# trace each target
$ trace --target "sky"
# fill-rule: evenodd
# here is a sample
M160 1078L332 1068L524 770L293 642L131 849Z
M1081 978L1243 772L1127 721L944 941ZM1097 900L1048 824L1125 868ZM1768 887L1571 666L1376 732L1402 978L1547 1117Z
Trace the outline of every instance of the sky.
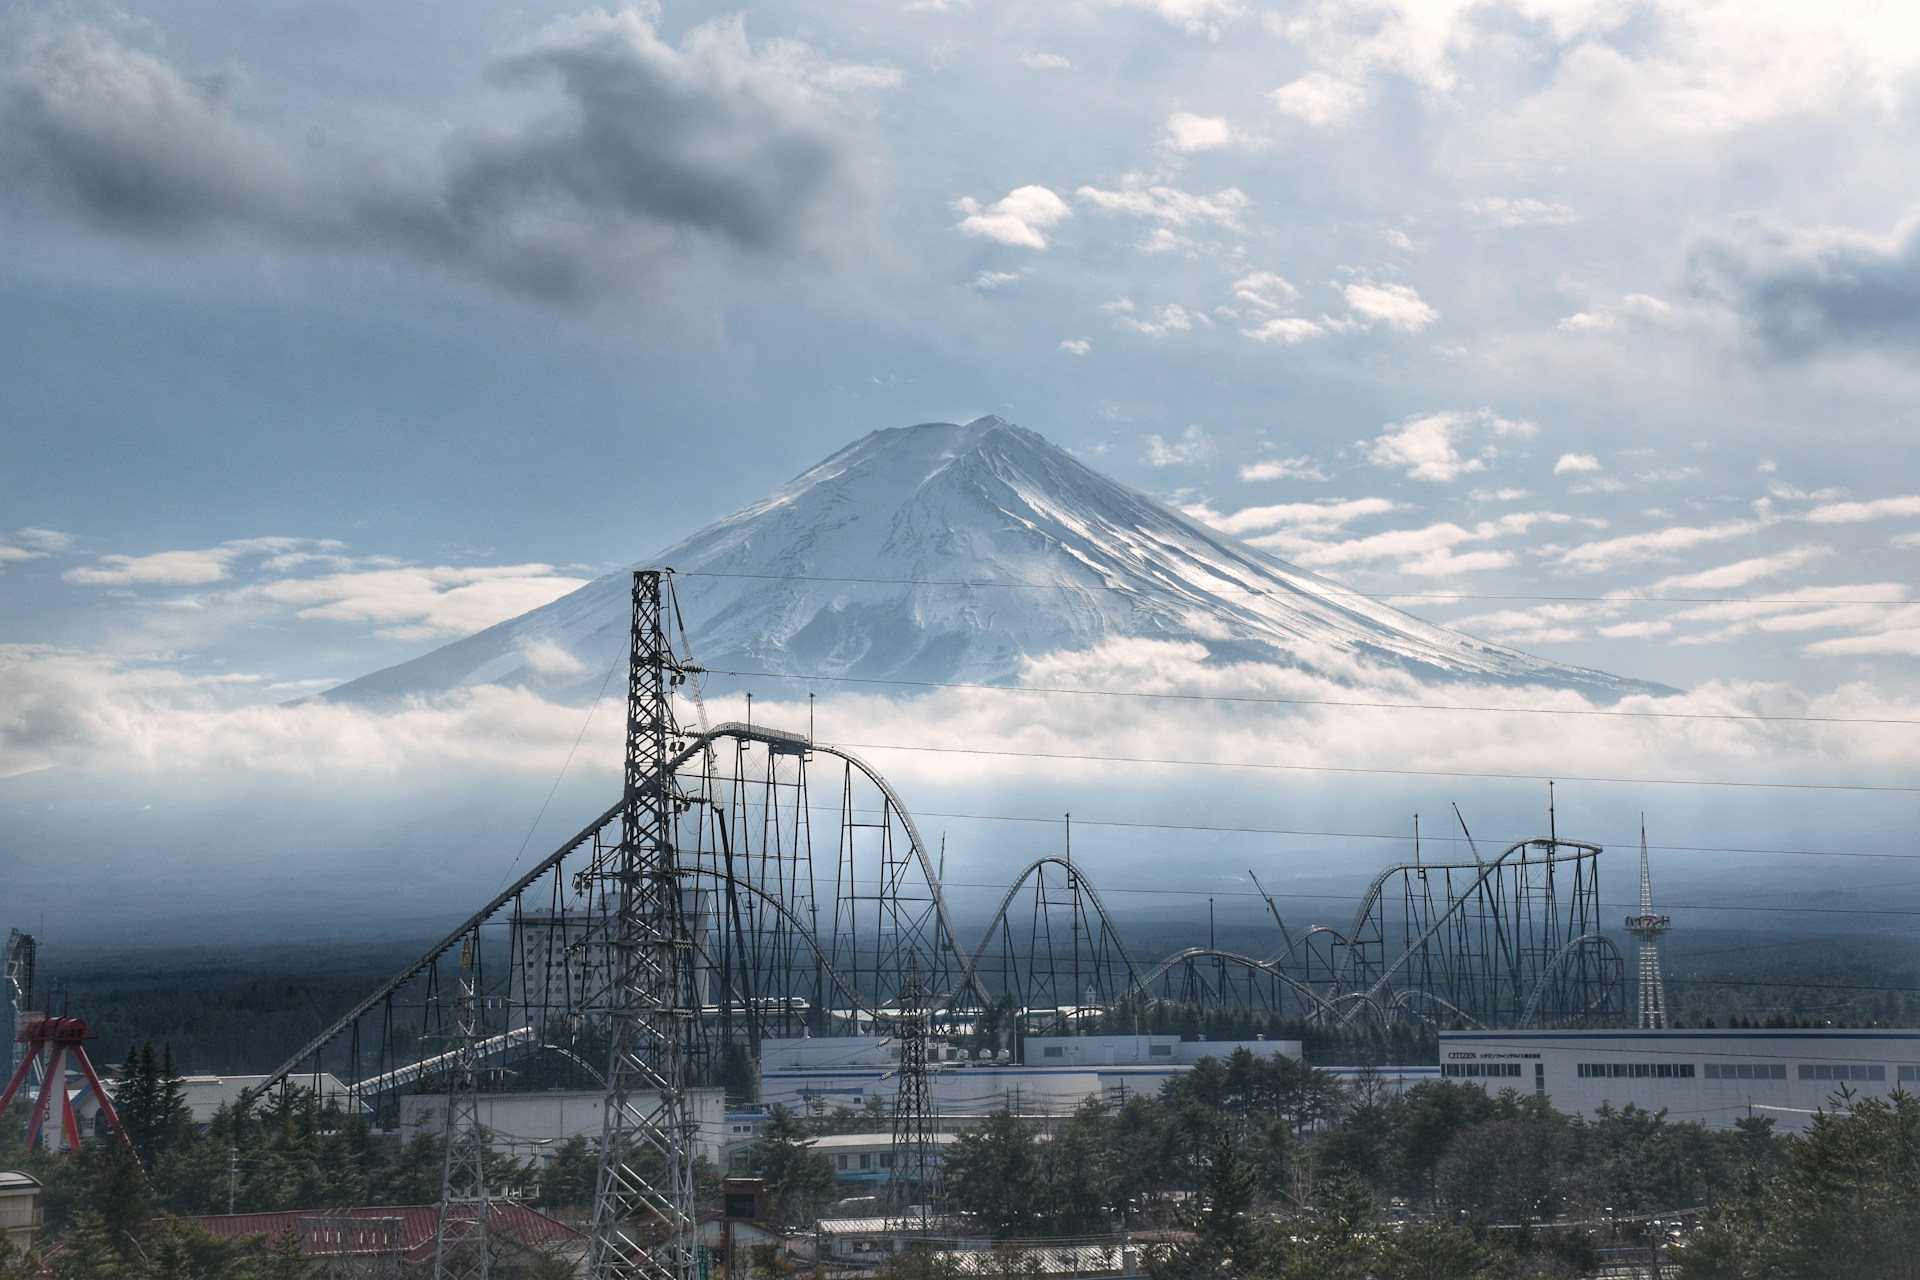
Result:
M999 414L1254 545L1439 622L1552 658L1675 686L1688 714L1804 717L1744 736L1726 719L1650 744L1569 718L1555 748L1588 776L1766 783L1764 795L1703 788L1673 824L1698 846L1837 852L1905 849L1920 670L1920 463L1910 445L1920 380L1920 188L1913 182L1920 20L1896 4L1127 0L629 6L108 3L0 4L0 785L21 912L49 910L63 857L133 873L144 857L121 821L158 797L192 796L149 861L172 876L212 829L269 833L353 794L384 858L461 812L444 780L470 770L511 776L509 825L544 833L541 795L609 730L508 696L375 718L280 704L426 651L652 554L874 429ZM1401 831L1406 809L1480 800L1505 825L1515 801L1487 778L1444 776L1317 815L1330 830ZM1537 736L1461 722L1446 766L1475 775L1550 773ZM972 809L1065 808L1008 777L898 763L922 785L972 786ZM1174 775L1147 800L1069 771L1115 817L1191 815L1208 788ZM1342 720L1356 768L1394 759L1405 725ZM844 702L849 741L932 712ZM1073 726L1114 754L1171 732L1159 723ZM946 693L955 740L1006 732L973 701ZM1616 843L1649 800L1642 788L1595 818ZM1838 882L1869 895L1896 875L1846 859ZM1086 684L1125 673L1119 660L1080 662ZM235 793L285 808L234 820ZM1796 778L1879 791L1783 792ZM1311 726L1249 727L1249 748ZM495 868L518 837L482 836Z

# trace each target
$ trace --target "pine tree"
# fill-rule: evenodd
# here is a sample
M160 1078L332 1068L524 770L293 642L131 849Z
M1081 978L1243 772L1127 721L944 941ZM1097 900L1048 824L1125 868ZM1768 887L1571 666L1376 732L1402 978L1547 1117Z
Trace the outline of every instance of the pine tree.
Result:
M766 1184L775 1220L788 1223L800 1223L833 1195L835 1172L831 1161L812 1149L809 1132L787 1107L775 1105L756 1142L760 1170Z
M955 1207L974 1214L998 1237L1018 1236L1034 1229L1040 1193L1034 1138L1016 1116L1004 1108L988 1115L978 1130L961 1134L952 1145L945 1165L948 1196Z

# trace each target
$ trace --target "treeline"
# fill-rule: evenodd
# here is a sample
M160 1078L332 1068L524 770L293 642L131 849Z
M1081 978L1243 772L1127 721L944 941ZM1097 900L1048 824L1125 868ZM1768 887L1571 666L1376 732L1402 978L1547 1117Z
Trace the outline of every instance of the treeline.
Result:
M174 1220L215 1214L433 1204L439 1200L444 1170L444 1139L427 1133L403 1140L375 1132L364 1116L322 1106L311 1090L291 1086L264 1099L218 1110L204 1130L194 1125L170 1048L156 1053L149 1042L131 1054L116 1076L116 1106L129 1143L105 1137L87 1143L76 1156L51 1156L37 1148L9 1158L12 1165L42 1181L46 1240L61 1243L52 1274L56 1280L296 1280L309 1274L300 1255L280 1242L226 1242ZM589 1141L578 1137L558 1147L554 1159L538 1166L489 1153L486 1172L489 1188L553 1211L584 1210L593 1195L597 1155ZM0 1149L18 1149L24 1134L25 1109L17 1105L0 1116ZM38 1274L30 1270L8 1271L0 1258L0 1280ZM710 1191L717 1185L710 1170L702 1169L702 1186Z
M60 963L43 952L40 965L42 976L58 975L60 983L42 994L37 1002L82 1017L105 1045L118 1047L147 1041L170 1043L185 1073L247 1074L271 1071L295 1053L314 1035L415 956L424 943L284 948L175 949Z
M1092 1098L1047 1133L1003 1109L952 1143L945 1164L945 1201L1003 1240L1114 1233L1123 1226L1150 1239L1173 1231L1183 1242L1157 1253L1156 1269L1169 1277L1422 1277L1589 1274L1596 1265L1594 1223L1617 1223L1626 1240L1646 1232L1645 1220L1738 1197L1787 1170L1789 1146L1764 1118L1719 1132L1629 1107L1582 1120L1555 1112L1542 1098L1452 1081L1429 1081L1399 1092L1372 1078L1344 1086L1328 1074L1287 1058L1257 1057L1243 1049L1170 1080L1156 1096L1132 1096L1117 1106ZM836 1192L832 1166L806 1146L818 1123L777 1110L758 1143L758 1165L780 1220L798 1226L819 1212Z

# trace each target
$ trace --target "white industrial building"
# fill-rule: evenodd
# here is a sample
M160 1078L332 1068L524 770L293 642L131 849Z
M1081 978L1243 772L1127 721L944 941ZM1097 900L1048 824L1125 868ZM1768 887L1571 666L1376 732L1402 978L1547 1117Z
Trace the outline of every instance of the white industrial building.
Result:
M493 1151L518 1159L548 1159L566 1139L579 1135L597 1143L604 1130L606 1092L597 1090L552 1090L531 1092L477 1094L478 1120ZM721 1088L697 1088L687 1091L695 1129L696 1155L720 1163L730 1131ZM406 1095L400 1099L400 1127L407 1133L444 1133L448 1098L443 1092ZM655 1105L650 1094L641 1092L634 1095L634 1105L644 1112Z
M1441 1078L1478 1084L1495 1093L1504 1088L1541 1095L1560 1111L1590 1116L1603 1104L1666 1111L1670 1119L1726 1128L1745 1115L1772 1116L1779 1131L1799 1131L1844 1088L1857 1096L1884 1096L1899 1087L1920 1092L1920 1030L1858 1029L1684 1029L1666 1030L1442 1031L1439 1046Z
M182 1094L196 1127L205 1128L222 1106L231 1108L237 1105L243 1093L252 1095L262 1104L262 1087L269 1077L262 1075L207 1075L182 1076L180 1083ZM314 1091L321 1107L334 1106L349 1113L359 1106L351 1089L330 1072L317 1075L307 1074L289 1077L288 1082Z
M1028 1037L1023 1044L1025 1063L1014 1063L1008 1051L982 1051L971 1057L958 1047L938 1043L929 1047L928 1088L933 1109L942 1119L980 1116L1005 1108L1029 1117L1069 1115L1085 1098L1096 1095L1116 1100L1132 1094L1155 1094L1167 1080L1189 1071L1204 1057L1224 1058L1240 1048L1261 1056L1301 1057L1299 1041L1184 1041L1173 1035L1130 1036ZM898 1042L870 1035L764 1040L761 1045L760 1102L811 1114L845 1108L858 1111L873 1099L890 1106L897 1086Z

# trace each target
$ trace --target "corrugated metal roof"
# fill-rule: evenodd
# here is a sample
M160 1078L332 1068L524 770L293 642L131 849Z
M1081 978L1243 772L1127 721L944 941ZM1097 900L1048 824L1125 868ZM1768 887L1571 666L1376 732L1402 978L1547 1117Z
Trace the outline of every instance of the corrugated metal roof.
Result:
M429 1260L432 1255L438 1228L438 1206L363 1207L221 1215L184 1219L221 1238L259 1235L273 1240L288 1235L305 1240L314 1227L322 1227L325 1238L316 1241L310 1252L317 1256L386 1253L393 1249L392 1227L398 1230L399 1253L409 1261ZM565 1224L518 1203L504 1200L489 1202L488 1230L525 1247L560 1246L584 1242L585 1236Z

